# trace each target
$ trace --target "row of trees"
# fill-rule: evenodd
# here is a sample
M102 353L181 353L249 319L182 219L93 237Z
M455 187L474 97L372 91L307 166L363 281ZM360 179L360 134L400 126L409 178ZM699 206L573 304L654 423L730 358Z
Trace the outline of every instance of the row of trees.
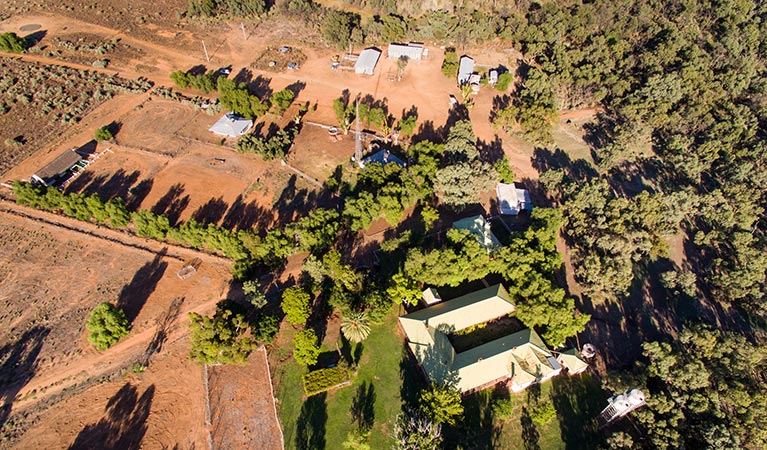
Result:
M268 112L280 117L290 106L295 98L295 93L289 89L284 89L274 93L267 99L262 99L249 91L246 83L237 83L225 76L217 76L212 72L195 74L190 71L179 71L171 72L170 77L176 86L183 89L188 88L194 89L206 94L217 90L219 101L222 105L236 114L251 119L255 119L262 116Z

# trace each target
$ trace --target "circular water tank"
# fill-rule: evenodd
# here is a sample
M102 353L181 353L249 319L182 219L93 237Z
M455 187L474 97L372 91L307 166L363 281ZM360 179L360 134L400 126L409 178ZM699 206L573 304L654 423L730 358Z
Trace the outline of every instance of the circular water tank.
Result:
M645 396L643 392L637 389L632 389L627 392L627 399L633 408L634 407L641 405L645 402Z
M629 409L631 406L627 396L624 394L620 394L612 398L610 402L614 409L619 413L623 412Z
M581 354L583 357L588 359L594 357L596 354L596 348L593 344L589 343L586 343L583 347L581 351Z

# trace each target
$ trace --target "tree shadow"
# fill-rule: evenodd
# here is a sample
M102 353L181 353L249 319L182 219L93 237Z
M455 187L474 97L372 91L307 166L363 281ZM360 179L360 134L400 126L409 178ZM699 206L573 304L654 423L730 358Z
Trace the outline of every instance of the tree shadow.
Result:
M152 356L160 351L175 323L185 299L184 297L176 297L171 303L166 313L157 320L157 326L155 334L147 347L141 361L144 366L148 365Z
M553 152L546 148L536 147L534 151L532 159L532 166L540 173L550 170L557 170L562 169L572 179L581 182L600 176L598 172L591 163L584 159L578 159L573 161L567 153L557 147Z
M366 381L359 386L353 399L350 411L353 423L357 425L358 430L365 432L369 431L373 427L375 420L375 413L374 409L376 398L375 388L372 382Z
M0 350L0 429L4 425L10 414L11 408L19 391L23 388L34 375L38 364L38 357L45 339L50 332L50 328L36 326L23 333L16 341L4 345Z
M293 92L294 96L297 97L301 91L305 89L306 85L306 83L301 81L296 81L285 87L285 89L290 91Z
M229 208L224 217L221 226L228 229L248 229L257 226L260 228L265 228L272 223L273 213L258 205L255 201L250 203L244 203L242 194L238 196Z
M323 392L310 397L305 401L301 409L297 422L297 432L295 438L295 445L298 450L309 450L324 449L326 442L326 424L328 418L326 400L327 393Z
M444 141L443 130L435 128L433 121L427 120L420 124L417 130L412 137L411 142L416 143L423 141L428 141L436 143L441 143Z
M480 155L481 160L488 163L493 164L502 159L505 155L503 148L503 143L499 136L496 134L493 140L489 142L478 140L477 145Z
M418 408L418 395L421 389L426 388L426 381L427 377L409 350L403 348L403 353L400 362L400 378L402 381L400 388L400 397L404 407Z
M526 450L541 450L539 442L540 438L540 434L532 420L530 413L526 406L522 408L522 414L520 419L520 423L522 428L522 438Z
M552 380L551 399L556 411L562 439L565 443L567 449L590 449L599 447L601 439L597 432L596 419L600 413L608 396L602 389L598 380L588 372L583 374L567 377L556 377Z
M38 44L47 34L47 30L39 30L25 36L24 38L26 41L28 48Z
M457 426L444 428L446 448L450 449L455 448L485 449L489 450L499 448L498 443L501 436L501 428L494 425L495 415L493 411L493 390L485 390L462 397L462 403L464 407L463 419Z
M133 211L137 210L143 201L152 189L153 183L153 179L144 179L135 186L129 189L128 194L126 201L126 205L129 210Z
M138 270L129 284L122 288L117 304L117 307L123 310L131 324L135 320L149 297L154 291L162 278L168 266L167 262L162 260L168 249L164 249L156 255L152 261L147 263Z
M147 430L146 422L149 415L155 391L154 385L149 386L139 398L136 387L127 382L109 401L105 409L107 414L99 422L87 426L79 433L74 442L70 445L69 450L92 449L137 450L141 448L142 441Z
M210 199L203 205L198 208L192 215L193 219L203 224L217 224L222 218L226 212L229 206L223 199L224 198L220 197Z
M186 188L180 183L176 183L170 187L166 194L161 197L155 205L151 209L152 212L157 215L166 215L172 227L176 225L181 213L185 210L188 205L190 200L189 195L182 196Z

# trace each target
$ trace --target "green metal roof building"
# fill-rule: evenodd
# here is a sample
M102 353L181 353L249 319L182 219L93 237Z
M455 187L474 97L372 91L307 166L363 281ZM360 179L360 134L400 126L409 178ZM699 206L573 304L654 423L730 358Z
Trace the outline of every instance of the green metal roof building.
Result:
M508 382L511 390L517 393L534 383L543 381L560 373L562 368L533 329L526 329L475 347L457 354L448 339L449 334L513 313L515 309L505 288L499 284L400 317L400 323L407 336L407 345L425 374L432 382L452 385L464 393L483 389L504 381Z

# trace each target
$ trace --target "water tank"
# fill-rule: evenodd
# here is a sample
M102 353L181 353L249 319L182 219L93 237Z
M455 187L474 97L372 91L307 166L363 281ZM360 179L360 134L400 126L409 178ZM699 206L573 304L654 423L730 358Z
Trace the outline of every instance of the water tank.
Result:
M610 403L616 411L616 412L620 414L628 410L631 406L627 395L623 394L618 394L620 395L615 396L611 399Z
M632 389L627 392L627 399L633 409L634 408L640 406L645 403L645 396L643 392L637 389Z

